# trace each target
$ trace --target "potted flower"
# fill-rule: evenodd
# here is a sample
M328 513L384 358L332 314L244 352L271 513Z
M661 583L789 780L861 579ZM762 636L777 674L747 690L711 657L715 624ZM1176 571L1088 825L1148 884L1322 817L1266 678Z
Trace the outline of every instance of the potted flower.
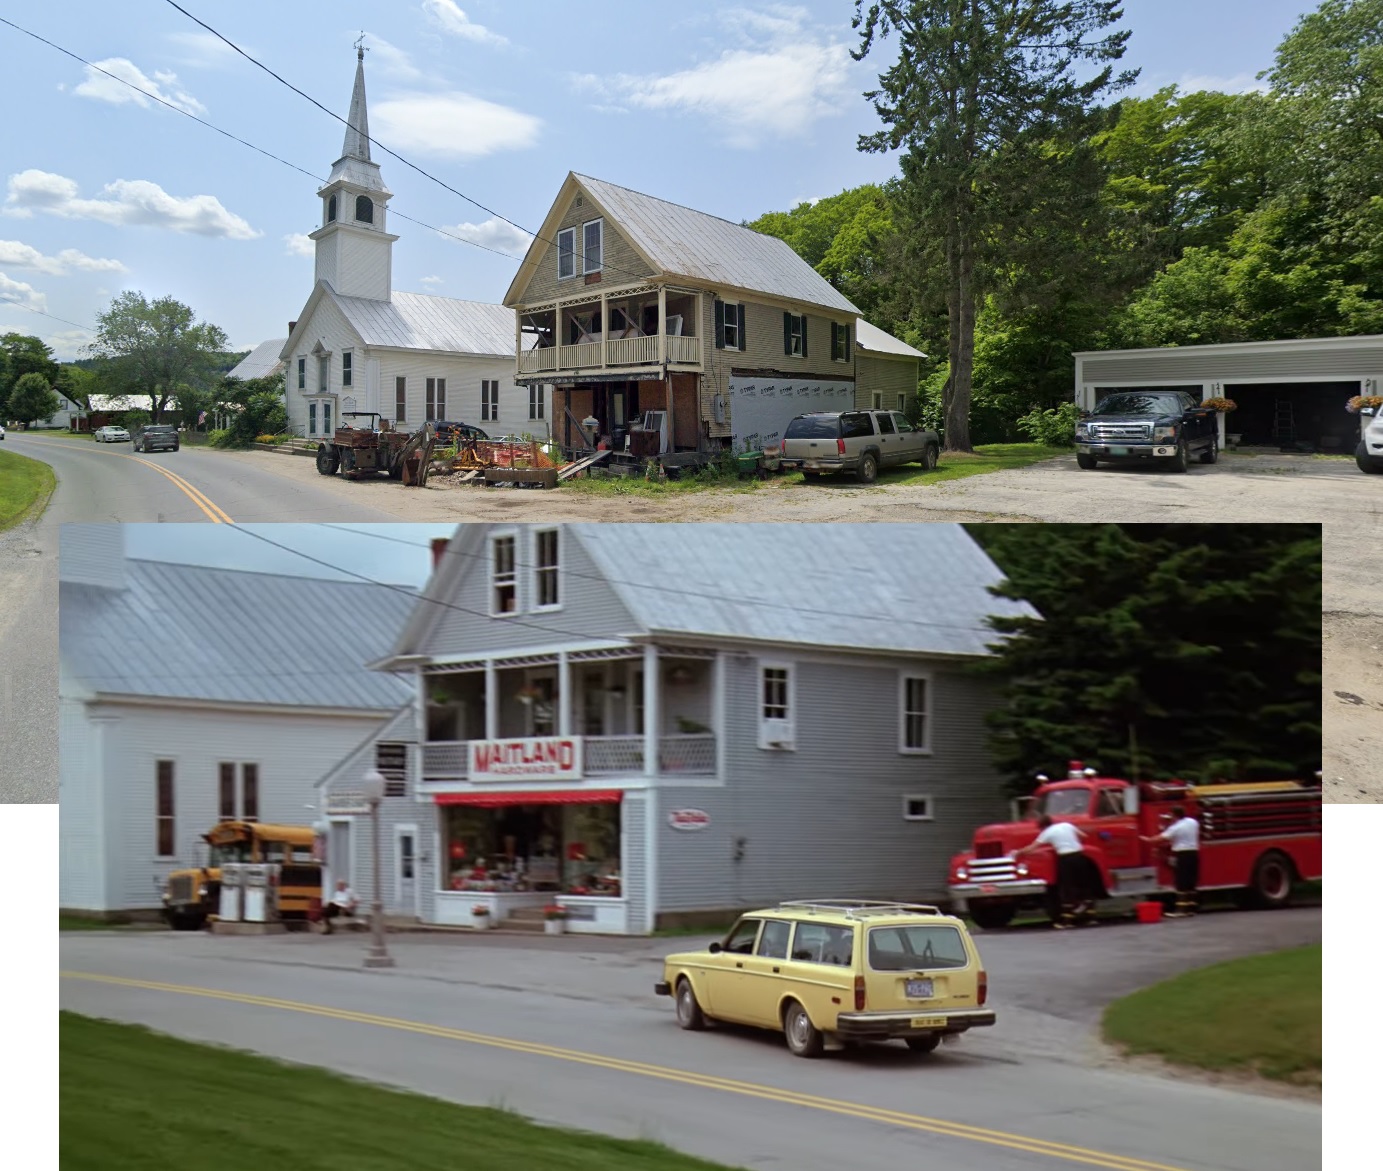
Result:
M563 934L568 916L567 908L558 904L550 904L543 907L543 911L545 923L545 931L549 934Z
M477 929L487 929L491 926L490 909L487 905L478 903L472 906L472 912L474 924Z
M1203 400L1199 405L1203 408L1212 409L1223 413L1227 413L1237 409L1237 403L1230 399L1223 397L1212 397Z

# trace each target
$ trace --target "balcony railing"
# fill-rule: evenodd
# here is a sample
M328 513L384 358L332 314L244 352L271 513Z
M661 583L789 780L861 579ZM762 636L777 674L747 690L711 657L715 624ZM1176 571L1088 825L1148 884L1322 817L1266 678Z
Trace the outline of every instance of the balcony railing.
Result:
M583 738L584 772L586 776L643 775L645 759L643 735L616 736L588 736ZM665 775L714 775L716 770L716 739L714 733L664 735L659 740L659 773ZM422 744L422 766L424 781L465 780L469 775L469 741L432 741Z
M658 359L658 340L656 336L637 336L639 337L616 338L607 342L607 360L609 365L618 365L655 363Z
M602 347L600 342L584 342L573 345L550 346L528 350L519 355L519 371L523 374L530 374L600 368L602 363ZM606 368L657 364L659 358L658 337L654 335L626 338L611 338L606 341L604 358ZM667 362L678 365L697 365L701 361L700 338L691 336L671 336L667 337Z
M469 775L469 741L450 742L434 741L424 743L422 765L424 779L464 779Z
M669 336L667 340L668 344L668 359L669 363L688 364L697 364L700 360L699 339L695 337L681 336Z

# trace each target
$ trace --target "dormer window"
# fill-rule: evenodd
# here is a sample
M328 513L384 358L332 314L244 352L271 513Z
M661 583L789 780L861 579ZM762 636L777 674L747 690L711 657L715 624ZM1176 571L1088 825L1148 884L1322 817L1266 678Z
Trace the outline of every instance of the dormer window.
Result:
M356 198L355 218L359 222L372 224L374 220L374 205L368 196L361 195Z
M326 219L328 223L337 221L337 196L333 194L329 199L327 206Z

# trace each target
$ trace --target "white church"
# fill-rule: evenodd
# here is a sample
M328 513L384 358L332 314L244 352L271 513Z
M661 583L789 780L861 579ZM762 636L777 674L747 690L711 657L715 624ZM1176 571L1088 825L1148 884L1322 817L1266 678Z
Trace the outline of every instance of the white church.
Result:
M309 438L329 436L345 414L354 411L377 412L396 429L412 431L426 422L458 421L479 427L490 435L529 435L545 439L551 432L549 387L516 385L516 331L514 310L499 305L392 290L392 247L398 237L387 232L387 205L391 195L370 155L362 48L359 53L344 149L321 190L321 226L309 236L315 243L315 286L279 352L285 372L285 398L290 430Z

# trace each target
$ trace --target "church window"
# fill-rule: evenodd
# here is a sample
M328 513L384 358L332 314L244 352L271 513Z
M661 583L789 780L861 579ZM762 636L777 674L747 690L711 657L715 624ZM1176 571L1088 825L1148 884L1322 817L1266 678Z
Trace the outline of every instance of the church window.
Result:
M317 389L319 393L327 393L329 390L329 357L325 355L319 356L318 385Z
M306 359L300 356L297 363L297 385L299 390L305 390L305 379Z
M400 376L396 378L395 397L395 421L401 423L405 422L407 417L406 377Z
M353 362L353 355L351 351L345 351L342 355L342 386L352 386Z
M372 201L365 195L357 196L355 215L357 221L365 223L374 223L374 210Z
M333 194L329 199L327 209L327 222L334 222L337 218L337 196Z

